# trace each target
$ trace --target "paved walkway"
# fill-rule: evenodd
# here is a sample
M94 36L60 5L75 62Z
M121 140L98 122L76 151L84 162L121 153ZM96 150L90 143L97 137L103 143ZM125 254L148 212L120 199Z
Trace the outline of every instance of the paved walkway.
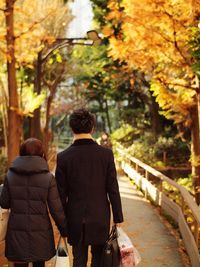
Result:
M177 241L174 237L169 231L163 224L154 209L149 202L144 199L141 193L134 189L134 187L127 177L123 176L119 178L119 183L121 195L125 221L123 224L123 228L132 240L135 245L141 254L142 260L138 267L183 267L184 265L182 261L181 255L179 254ZM46 264L47 267L54 267L54 261L53 259ZM1 267L7 265L2 265L3 262L5 262L1 256L2 262L0 259ZM58 237L58 232L55 230L56 241ZM1 253L3 250L1 247ZM70 253L71 256L71 250Z
M144 199L142 194L134 189L134 187L127 177L119 177L119 183L123 208L125 220L123 227L126 232L132 240L133 243L141 254L142 260L138 267L184 267L181 256L178 251L178 246L177 242L175 238L163 224L155 210L148 201Z
M142 260L138 267L184 267L181 256L178 251L179 247L175 238L163 224L155 210L149 202L145 200L142 194L136 190L132 184L127 177L123 176L119 178L119 183L125 221L122 226L133 242L141 254ZM52 261L46 266L53 267Z

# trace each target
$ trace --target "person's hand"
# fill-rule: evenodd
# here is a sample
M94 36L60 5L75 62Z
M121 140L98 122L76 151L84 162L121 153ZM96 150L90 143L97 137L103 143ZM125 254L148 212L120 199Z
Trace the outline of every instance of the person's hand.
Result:
M68 239L65 235L65 237L62 237L65 245L67 246L69 243L68 244Z
M113 222L112 226L121 227L122 227L122 223L115 223Z

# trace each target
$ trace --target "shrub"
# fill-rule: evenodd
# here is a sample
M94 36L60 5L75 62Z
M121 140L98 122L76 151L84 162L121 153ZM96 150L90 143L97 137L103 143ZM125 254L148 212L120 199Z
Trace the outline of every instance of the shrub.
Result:
M154 167L174 166L188 165L190 155L190 151L186 143L182 142L180 139L176 139L172 137L167 137L161 134L157 139L152 132L148 131L144 132L133 127L127 124L124 124L111 135L113 144L117 141L127 148L127 150L131 155L148 164Z
M161 160L168 165L173 166L179 166L186 163L187 162L189 162L190 155L190 151L187 145L187 143L183 142L179 139L176 139L171 137L165 138L167 137L160 136L154 145L155 156L156 158Z
M121 143L125 146L128 146L132 144L134 139L139 137L140 133L141 133L140 130L137 129L132 127L131 125L127 124L123 124L123 125L112 133L111 137L113 142L115 142L117 141Z

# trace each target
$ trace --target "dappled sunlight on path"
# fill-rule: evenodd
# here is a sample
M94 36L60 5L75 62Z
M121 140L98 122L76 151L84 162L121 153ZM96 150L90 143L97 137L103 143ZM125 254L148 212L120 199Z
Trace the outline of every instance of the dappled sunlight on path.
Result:
M177 242L175 238L163 224L155 210L148 201L145 200L141 192L138 192L134 186L128 178L124 176L119 177L119 183L122 202L125 220L123 227L140 253L142 258L142 262L137 267L160 267L164 266L175 267L180 267L184 266L181 256L179 252L179 248Z
M137 192L134 189L134 187L131 187L131 182L127 181L127 178L125 177L121 177L119 181L118 181L120 189L120 192L121 198L133 199L138 200L138 199L142 201L144 201L143 197Z

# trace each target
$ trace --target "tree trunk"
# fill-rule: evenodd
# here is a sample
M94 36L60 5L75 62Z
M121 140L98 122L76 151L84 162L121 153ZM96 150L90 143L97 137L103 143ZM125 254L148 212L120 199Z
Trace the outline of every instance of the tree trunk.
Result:
M200 205L200 140L199 123L198 104L191 110L192 125L191 130L191 140L192 140L191 144L192 164L192 172L193 184L195 195L195 199L197 204Z
M31 137L34 137L40 139L42 138L41 124L40 119L40 107L34 110L34 115L31 119L30 128L31 126L30 133ZM38 56L36 64L36 73L34 85L35 91L38 95L41 93L41 88L42 70L42 52L41 50L38 54Z
M105 118L103 114L101 114L102 122L102 129L100 130L105 131L106 127L106 125Z
M51 106L53 99L53 97L50 93L50 95L47 99L46 114L46 119L43 135L44 146L47 157L48 155L48 147L50 139L49 123L50 119L50 112Z
M7 114L8 116L7 112L6 104L5 107L3 103L2 108L2 116L3 128L4 140L5 148L9 147L8 146L8 121ZM8 151L7 152L8 154Z
M43 134L44 148L45 146L46 155L48 156L49 141L52 139L52 134L50 130L49 131L49 127L50 115L51 105L55 96L58 85L61 81L63 76L64 70L64 65L63 67L60 71L60 74L54 82L53 84L48 86L49 88L49 95L47 99L46 116L46 121Z
M4 145L7 150L8 144L8 120L7 115L8 115L7 111L8 101L5 90L4 85L2 82L3 81L0 81L1 85L2 92L1 90L0 95L2 102L1 106L2 120L3 131ZM5 155L7 156L7 151L5 151Z
M111 119L110 121L109 110L107 100L106 98L105 101L105 110L108 127L109 131L110 134L112 132Z
M155 101L155 97L152 96L152 93L151 95L150 112L152 128L153 132L155 137L159 135L162 131L162 127L161 120L159 114L159 106L157 102Z
M6 26L7 31L6 34L7 56L7 62L8 84L8 93L9 97L8 114L8 163L10 163L19 153L20 140L22 132L22 125L20 116L18 112L19 110L16 75L16 66L15 49L14 26L14 0L6 0L6 12L5 10Z
M106 123L104 115L104 111L103 104L101 97L97 99L99 106L99 110L101 115L102 121L102 129L100 130L105 131L106 131Z

